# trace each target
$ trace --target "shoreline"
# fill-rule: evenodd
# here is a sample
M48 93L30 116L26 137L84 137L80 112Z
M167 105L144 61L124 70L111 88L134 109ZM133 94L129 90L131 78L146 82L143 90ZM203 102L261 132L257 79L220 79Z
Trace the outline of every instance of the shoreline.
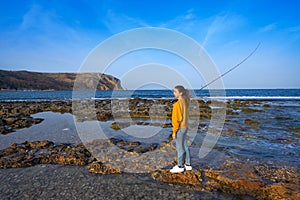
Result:
M300 100L300 96L214 96L216 97L208 96L201 96L197 97L191 97L191 100L199 100L208 101L212 100L229 101L234 101L238 100L245 101L298 101ZM125 97L118 97L108 98L104 97L98 98L92 97L94 98L78 99L68 99L70 98L62 99L50 99L52 100L46 99L38 99L18 100L0 100L0 103L11 102L15 102L19 103L24 102L53 102L66 101L70 102L75 101L92 101L113 100L119 100L138 99L145 100L149 99L154 100L173 100L176 98L172 97L129 97L131 98Z
M119 176L131 170L132 172L145 171L152 181L170 184L174 187L188 186L191 195L195 190L222 196L231 195L235 198L241 197L263 199L283 198L290 199L297 198L299 186L297 180L299 168L294 168L300 162L296 145L299 145L300 129L296 124L300 121L296 108L300 107L300 101L296 100L287 104L286 101L238 100L228 100L225 104L221 102L197 100L199 110L195 110L191 113L200 116L199 121L196 120L196 136L191 142L191 148L194 171L180 174L170 174L168 170L176 161L176 151L167 134L171 129L167 121L157 121L156 124L148 120L152 120L159 116L164 116L170 120L171 109L174 99L170 100L164 99L155 100L151 99L134 98L129 100L119 99L117 104L111 104L111 99L91 101L84 101L76 108L81 113L74 113L72 101L24 102L0 102L2 127L13 127L16 131L9 131L4 134L0 134L1 140L10 137L12 142L16 138L20 138L17 143L11 144L6 149L2 149L0 158L1 168L19 167L23 164L25 168L18 168L20 175L27 171L49 167L66 169L71 165L81 165L89 173L96 177L100 174L115 174ZM219 106L226 106L226 121L220 138L213 150L204 160L197 157L202 142L208 129L213 110L219 110ZM80 140L74 143L66 143L78 133L75 132L73 116L81 123L98 122L103 128L110 140L85 142L84 148L80 145ZM124 137L123 129L133 124L116 121L116 119L125 119L127 112L136 124L149 131L151 127L160 127L163 133L161 142L153 138L159 145L152 143L147 144L136 138ZM91 115L89 102L95 102L94 107L97 115ZM92 157L82 154L77 155L77 151L84 151L91 152ZM153 105L163 106L158 110L150 110ZM27 137L30 142L21 142ZM0 171L5 172L9 169L0 169ZM103 153L110 149L108 154ZM51 139L56 141L53 145ZM155 157L160 158L154 162ZM274 132L277 128L281 131ZM154 163L157 168L152 168ZM275 154L275 158L269 157ZM198 199L200 194L196 192ZM60 124L55 126L55 122ZM278 158L280 162L275 162Z

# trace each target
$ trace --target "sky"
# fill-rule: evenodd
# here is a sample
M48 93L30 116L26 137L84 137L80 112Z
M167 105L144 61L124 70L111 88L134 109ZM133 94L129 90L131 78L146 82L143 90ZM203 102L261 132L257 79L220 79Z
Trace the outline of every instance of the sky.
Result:
M236 69L225 76L223 80L225 88L300 88L300 20L300 1L268 1L260 0L218 1L140 0L125 1L117 0L88 1L54 0L48 1L18 0L14 1L0 0L0 69L9 70L23 70L45 72L80 72L80 67L91 51L102 42L115 35L134 28L153 27L165 28L177 31L191 38L201 45L215 64L220 74L225 72L245 58L260 42L260 46L253 56ZM166 66L180 74L190 82L190 87L198 88L206 84L204 80L195 70L192 66L174 54L153 49L147 49L129 53L114 61L103 73L110 74L120 79L139 66L144 65L151 67L151 63L156 63ZM153 70L145 74L140 70L138 75L123 82L122 86L129 89L162 87L158 84L141 85L141 81L147 76L155 76L162 79L172 79L167 73L163 73Z

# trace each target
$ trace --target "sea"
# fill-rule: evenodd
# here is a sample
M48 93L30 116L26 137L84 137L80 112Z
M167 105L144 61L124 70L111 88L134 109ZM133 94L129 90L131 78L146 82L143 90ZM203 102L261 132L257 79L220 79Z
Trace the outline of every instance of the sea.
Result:
M118 98L173 98L173 90L108 90L86 91L75 91L69 90L71 91L0 91L0 101L44 101L67 100L71 100L76 98L85 99L95 99ZM216 98L221 97L227 99L245 99L288 100L300 100L300 89L227 89L223 91L219 90L200 90L194 89L196 90L190 90L191 97L207 99L212 98Z

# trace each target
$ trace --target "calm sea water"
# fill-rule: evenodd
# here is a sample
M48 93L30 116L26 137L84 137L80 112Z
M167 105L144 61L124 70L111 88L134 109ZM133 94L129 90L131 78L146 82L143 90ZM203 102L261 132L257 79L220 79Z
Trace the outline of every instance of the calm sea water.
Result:
M123 91L111 90L103 91L102 89L97 91L78 91L73 95L73 91L28 91L0 92L0 101L33 101L56 100L69 100L73 98L87 99L116 98L133 98L137 97L142 98L173 98L173 90L121 90ZM224 92L216 90L212 91L206 90L191 90L191 96L195 96L199 98L216 98L219 96L226 96L227 99L271 99L290 100L300 99L300 89L229 89Z

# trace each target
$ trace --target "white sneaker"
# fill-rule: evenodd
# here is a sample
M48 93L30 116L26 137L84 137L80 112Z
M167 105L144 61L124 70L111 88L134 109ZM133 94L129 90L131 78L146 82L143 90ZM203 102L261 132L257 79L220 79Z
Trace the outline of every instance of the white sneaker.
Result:
M180 167L177 165L176 165L169 171L172 173L180 173L184 171L184 167Z
M185 170L186 170L189 171L187 170L192 170L192 166L190 166L184 165Z

